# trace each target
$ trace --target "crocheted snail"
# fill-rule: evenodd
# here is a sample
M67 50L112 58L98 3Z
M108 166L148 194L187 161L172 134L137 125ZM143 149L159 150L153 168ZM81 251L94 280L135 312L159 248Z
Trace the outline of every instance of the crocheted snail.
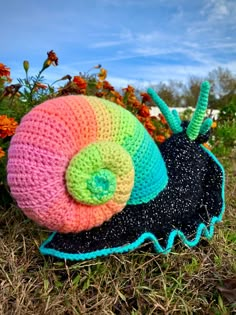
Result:
M31 219L53 231L47 240L39 247L42 253L73 260L82 260L110 254L127 252L136 248L146 241L152 241L156 252L169 253L176 238L182 239L183 243L191 247L198 244L202 236L209 238L213 237L215 223L221 220L224 212L224 170L215 156L201 144L208 140L212 119L203 119L207 108L210 85L207 81L202 84L195 112L190 122L182 122L176 111L171 111L161 98L150 88L148 92L165 117L173 133L171 137L158 147L141 123L127 110L107 100L90 96L73 95L60 97L47 101L33 108L22 120L11 142L8 154L8 181L12 195L23 212Z

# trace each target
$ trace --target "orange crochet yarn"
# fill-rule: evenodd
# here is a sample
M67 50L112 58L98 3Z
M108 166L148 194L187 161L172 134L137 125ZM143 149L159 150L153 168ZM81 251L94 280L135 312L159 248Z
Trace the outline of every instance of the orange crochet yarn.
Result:
M28 217L52 230L63 232L76 232L90 229L101 224L123 209L127 203L133 204L153 198L166 184L167 178L163 181L163 168L165 173L165 168L158 149L147 132L141 124L133 115L122 108L110 102L95 97L77 96L66 96L47 101L36 107L23 118L11 142L8 165L8 181L11 191L19 206ZM153 184L143 188L143 182L147 181L150 174L153 174ZM162 166L156 171L157 161ZM149 161L145 160L145 155L150 155Z

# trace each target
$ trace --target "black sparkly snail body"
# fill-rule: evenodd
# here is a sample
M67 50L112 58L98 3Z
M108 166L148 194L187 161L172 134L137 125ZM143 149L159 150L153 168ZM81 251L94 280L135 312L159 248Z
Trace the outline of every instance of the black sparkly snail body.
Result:
M135 249L147 241L152 241L156 253L167 253L171 251L176 238L180 238L184 244L190 247L197 245L203 236L209 239L214 235L214 225L222 219L225 205L224 198L224 169L215 156L201 144L208 140L212 120L208 118L204 120L210 87L209 82L203 82L195 112L190 122L182 122L176 111L171 111L152 89L147 90L149 94L160 109L174 134L158 147L139 121L128 111L108 101L94 97L78 96L66 96L47 101L37 106L23 118L11 142L7 168L9 185L13 196L24 213L30 218L54 232L40 247L41 253L71 260L83 260L116 253L124 253Z

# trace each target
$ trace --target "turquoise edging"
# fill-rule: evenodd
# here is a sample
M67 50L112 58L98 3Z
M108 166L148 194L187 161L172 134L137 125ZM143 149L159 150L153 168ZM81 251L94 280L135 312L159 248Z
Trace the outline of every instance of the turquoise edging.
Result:
M203 146L201 146L212 158L216 162L220 168L223 176L222 181L222 199L223 203L221 211L218 217L214 216L210 221L209 228L203 223L199 224L196 232L196 236L194 240L189 240L185 237L184 233L179 230L174 230L170 233L166 247L162 247L157 239L153 233L147 232L143 233L137 240L132 243L122 246L104 249L86 253L73 254L61 252L57 250L50 248L45 247L53 238L57 232L53 232L48 238L40 247L40 252L44 255L51 255L62 259L75 260L84 260L93 259L102 256L106 256L111 254L115 254L128 252L138 248L142 244L147 241L152 241L156 252L159 253L168 254L171 250L174 243L176 237L180 238L184 244L190 247L196 246L199 242L203 234L208 240L212 238L214 234L215 224L221 221L224 213L225 207L225 198L224 194L225 188L225 172L223 167L214 155L213 153L208 150Z

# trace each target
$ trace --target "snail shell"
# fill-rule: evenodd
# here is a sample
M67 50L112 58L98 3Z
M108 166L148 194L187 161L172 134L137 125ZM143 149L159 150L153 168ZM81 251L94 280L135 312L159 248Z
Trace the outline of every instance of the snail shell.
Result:
M63 233L84 231L100 225L122 210L127 205L134 205L147 202L157 196L166 186L168 179L165 163L157 146L142 124L131 113L119 106L106 100L90 96L65 96L44 102L33 109L23 118L12 139L8 154L8 163L7 168L10 190L18 205L27 216L39 224Z

